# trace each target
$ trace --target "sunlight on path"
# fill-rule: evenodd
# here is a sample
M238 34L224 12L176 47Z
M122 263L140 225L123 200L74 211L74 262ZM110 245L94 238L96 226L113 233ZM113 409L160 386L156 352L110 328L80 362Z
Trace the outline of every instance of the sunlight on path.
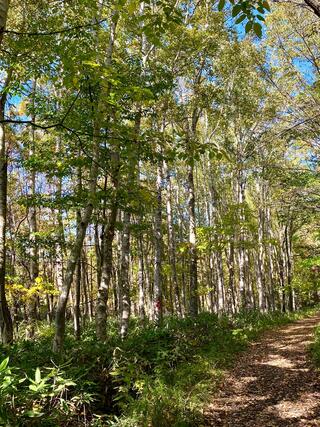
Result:
M312 341L314 328L320 321L320 315L314 317L301 320L293 324L274 331L269 332L259 341L252 344L248 351L240 357L235 367L226 377L219 393L206 410L206 426L235 427L253 427L290 426L303 427L320 426L320 377L308 360L307 347Z

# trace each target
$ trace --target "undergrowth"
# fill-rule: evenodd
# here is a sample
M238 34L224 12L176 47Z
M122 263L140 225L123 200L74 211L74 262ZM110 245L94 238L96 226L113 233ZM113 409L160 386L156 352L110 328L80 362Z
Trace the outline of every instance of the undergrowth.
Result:
M315 328L314 337L314 341L310 346L310 354L313 361L316 367L320 368L320 325Z
M36 339L32 341L20 340L10 348L0 347L0 426L53 426L174 427L196 426L201 424L203 406L221 378L223 372L231 363L237 353L245 348L249 341L253 340L262 332L270 328L285 324L314 312L314 309L295 313L283 313L275 312L264 314L254 311L243 312L232 318L203 313L196 318L179 319L171 317L165 319L161 327L157 327L150 323L141 324L137 319L132 321L128 338L123 342L119 339L116 321L110 321L108 327L108 341L104 344L98 343L95 336L93 323L86 326L80 341L76 341L69 329L66 340L64 360L58 359L51 351L53 329L39 324ZM320 364L320 328L314 352Z

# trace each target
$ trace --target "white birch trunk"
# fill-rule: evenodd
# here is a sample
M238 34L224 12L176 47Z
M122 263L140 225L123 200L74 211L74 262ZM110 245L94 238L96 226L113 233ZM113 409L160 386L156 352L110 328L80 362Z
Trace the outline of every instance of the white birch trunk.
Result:
M155 216L155 223L154 238L155 244L154 267L154 318L155 322L159 324L161 322L163 314L163 304L162 297L163 299L162 278L162 273L161 269L162 265L162 183L163 177L162 164L162 160L158 160L156 188L157 200Z

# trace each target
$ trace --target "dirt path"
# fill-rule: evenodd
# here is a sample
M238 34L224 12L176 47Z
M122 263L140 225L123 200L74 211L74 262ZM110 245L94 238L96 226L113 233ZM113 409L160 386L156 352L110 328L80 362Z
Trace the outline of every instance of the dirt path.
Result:
M308 358L306 346L312 342L314 327L320 323L320 315L314 317L301 320L295 323L267 333L261 339L250 346L249 350L242 354L233 369L227 375L219 393L210 404L206 411L206 426L254 427L289 426L303 427L308 426L320 426L320 374L314 370Z

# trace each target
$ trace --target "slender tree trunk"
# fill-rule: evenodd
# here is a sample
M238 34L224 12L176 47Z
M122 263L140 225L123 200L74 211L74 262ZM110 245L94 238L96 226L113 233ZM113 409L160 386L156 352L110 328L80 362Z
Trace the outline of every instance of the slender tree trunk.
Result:
M257 264L256 273L257 286L258 296L258 302L260 311L265 311L266 306L265 303L265 278L263 272L264 259L263 244L262 240L263 236L261 220L261 209L259 209L259 214L258 237L258 246L257 257L256 266Z
M55 248L56 255L55 260L55 273L56 285L60 294L62 292L64 280L64 257L65 243L64 234L63 213L60 205L55 212L56 216L57 228L57 233L56 234L57 238ZM56 182L56 192L59 203L61 205L62 191L62 180L60 176ZM61 143L60 137L57 142L56 151L59 152Z
M80 321L81 315L80 307L81 291L81 254L80 256L77 263L75 273L75 286L73 314L74 318L74 330L75 338L80 341L81 331L81 325Z
M197 260L196 237L196 226L195 203L194 173L194 167L191 163L188 167L188 187L189 197L188 202L189 224L189 247L190 245L189 254L190 258L189 265L190 289L190 297L189 314L192 316L196 316L198 313L198 305L197 282L197 277L198 273L197 268Z
M285 279L285 254L283 248L284 247L280 247L279 252L279 267L280 289L280 296L281 308L282 312L286 312L286 304Z
M115 233L116 217L117 219L118 207L117 197L115 194L115 199L112 205L108 224L103 234L102 239L101 279L98 290L96 313L96 330L97 338L101 341L105 341L106 337L107 305L109 289L112 274L113 252L113 242Z
M191 123L191 125L187 119L186 128L186 152L188 157L187 172L188 201L189 231L189 290L190 294L189 309L189 316L197 316L199 309L198 284L198 263L196 225L196 202L194 178L195 174L194 167L194 156L195 152L194 148L194 144L196 140L196 130L200 112L197 107L193 109Z
M292 247L291 226L290 221L288 222L290 223L285 226L285 232L284 239L285 237L286 270L287 281L288 295L288 307L290 311L294 311L295 309L295 304L294 291L292 287Z
M156 184L157 192L157 202L155 216L155 230L154 234L155 246L154 269L154 317L155 322L159 324L161 322L163 314L163 300L162 277L162 211L162 185L163 175L162 164L162 160L159 160L157 170L157 180Z
M145 283L144 279L145 269L144 262L143 243L142 238L140 235L138 238L138 286L139 296L138 309L139 315L142 320L144 319L146 314L145 307Z
M183 251L180 256L181 270L181 288L182 310L182 314L184 317L188 310L187 303L187 290L186 269L186 257ZM179 238L180 242L184 242L183 231L183 223L181 215L178 216ZM176 190L178 190L176 196L176 203L178 207L179 205L179 189Z
M82 262L82 269L81 276L82 280L83 298L84 313L83 314L84 323L86 322L89 317L89 308L88 289L88 285L87 278L88 274L87 267L87 256L85 251L83 251Z
M208 274L208 285L210 289L209 294L210 308L210 312L213 313L216 311L216 306L215 304L216 300L216 296L214 290L214 285L216 281L215 278L214 258L212 252L209 256L208 265L209 265Z
M241 308L246 308L247 306L246 284L245 267L245 249L244 245L245 240L244 223L245 219L244 214L245 190L245 181L243 175L243 171L239 168L237 178L237 183L238 201L239 209L240 229L238 237L239 241L238 257L239 275L239 282L240 304Z
M275 269L273 257L274 248L271 242L269 242L266 248L266 252L268 271L268 308L274 310L276 309L275 294L274 288L274 284L276 280L275 273ZM270 208L266 207L265 217L266 223L265 230L267 239L271 239L273 236L271 224L271 217Z
M86 279L88 295L89 320L90 322L93 320L94 314L93 293L93 280L94 276L93 269L93 265L92 256L90 256L89 260L89 267L86 271Z
M81 314L80 309L81 287L81 252L78 260L75 272L75 287L73 311L74 323L74 333L77 340L80 340L81 332L81 325L80 318ZM77 176L77 190L79 194L81 194L82 188L82 172L79 166ZM77 210L77 229L79 228L81 221L81 212Z
M172 209L172 185L170 173L167 165L164 161L164 172L166 179L166 207L167 221L168 243L168 249L169 261L171 268L171 279L173 284L174 300L174 304L176 312L181 316L182 314L181 306L180 293L178 279L177 275L176 248L176 238L174 230L173 218Z
M130 234L131 214L129 211L125 211L123 217L123 230L121 244L120 272L119 275L120 307L120 334L122 339L124 339L128 332L130 315L131 313L130 284L129 270L130 264ZM139 163L138 154L138 142L140 133L141 121L141 108L138 106L135 118L134 133L134 143L132 155L128 165L129 170L128 175L128 181L129 185L136 186L137 184L137 171Z
M245 277L247 301L246 301L248 309L255 309L256 307L255 295L253 286L254 282L254 278L251 274L251 270L250 265L251 267L250 256L251 254L249 249L245 249Z
M6 264L6 236L7 214L7 187L8 183L7 178L7 161L6 143L5 126L3 122L5 111L6 96L5 92L0 99L0 341L4 344L10 344L13 340L13 327L11 315L7 304L5 288ZM4 28L4 24L0 20L0 28ZM3 2L2 6L7 2Z
M120 165L118 152L112 152L111 157L111 162L112 166L111 170L113 197L108 224L104 224L102 237L101 250L101 268L100 281L98 281L98 290L96 310L96 330L97 338L101 341L105 341L107 336L106 324L107 320L107 306L109 290L112 275L113 261L113 244L115 233L115 229L118 210L118 203L119 169Z
M120 311L121 317L120 334L122 339L124 339L128 332L130 313L131 308L130 291L129 271L130 255L130 220L131 216L129 212L124 212L123 221L123 229L121 245L120 276L119 274L120 288L120 294L121 298L120 303Z
M30 283L29 287L35 286L35 281L39 274L39 266L38 247L36 239L36 234L38 230L37 223L37 212L33 200L30 205L28 214L29 218L30 244L30 268L29 266ZM31 295L30 299L27 303L27 309L28 325L26 329L26 338L29 339L33 337L35 332L35 326L34 324L37 317L37 299L36 295ZM29 195L34 198L36 191L36 170L32 167L29 178ZM29 156L32 157L35 152L35 128L32 126L31 133L31 139L29 151ZM33 111L35 105L36 80L33 81L32 95ZM36 119L34 111L32 112L32 121L34 124Z
M235 267L234 262L235 264L234 247L234 238L232 235L231 239L226 257L227 261L229 275L228 280L228 286L231 298L231 313L235 313L240 305L238 300L235 288Z
M94 231L94 244L96 259L96 280L99 285L101 283L102 269L102 249L101 244L103 239L100 238L100 229L99 224L95 224ZM103 237L104 229L104 225L102 225L102 229L101 234Z
M59 293L62 289L64 277L64 237L63 222L61 209L59 208L57 211L57 225L58 229L57 236L56 250L55 267L55 271L56 283ZM58 191L61 196L61 179L58 185Z
M223 260L221 251L217 251L215 254L215 265L216 269L217 285L217 297L218 307L217 305L218 312L222 313L225 309L225 287L224 283L225 283L224 277L223 266Z
M258 180L256 186L257 193L259 197L258 220L258 242L257 259L256 263L257 267L256 270L256 274L258 297L258 303L260 311L265 311L266 307L265 298L265 286L264 263L264 244L263 244L265 224L265 218L264 214L265 210L264 208L265 204L265 186L263 182L261 186Z

